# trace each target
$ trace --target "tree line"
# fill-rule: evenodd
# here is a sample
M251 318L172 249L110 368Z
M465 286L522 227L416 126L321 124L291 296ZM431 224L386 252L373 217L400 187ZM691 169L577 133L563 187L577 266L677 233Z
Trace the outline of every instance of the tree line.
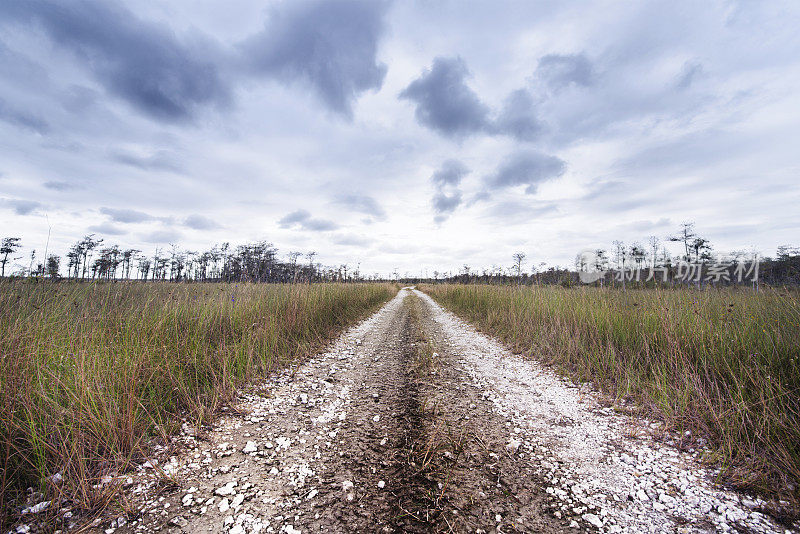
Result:
M599 271L605 273L593 284L625 287L688 283L703 286L715 263L725 260L732 269L746 267L748 261L758 260L756 276L759 282L775 285L800 285L800 249L788 245L779 247L775 257L758 258L742 250L721 254L715 253L710 241L698 233L693 222L682 223L677 233L665 237L649 236L645 244L614 241L609 249L598 248L576 256L573 267L550 266L545 262L532 261L529 269L525 267L528 257L524 251L513 253L511 265L476 269L466 264L455 272L432 271L433 276L400 276L396 270L388 279L407 283L432 282L510 284L529 285L533 284L570 286L580 284L582 271ZM64 257L46 253L39 261L35 250L31 252L27 267L18 265L12 276L55 279L92 280L188 281L209 282L265 282L282 283L324 281L341 282L387 279L377 274L365 277L360 271L360 265L353 268L345 264L327 267L316 261L316 252L288 252L286 259L279 259L277 248L265 240L232 247L226 242L201 252L185 250L173 245L166 249L156 249L152 255L143 254L141 250L108 245L94 234L88 234L74 243ZM15 255L22 247L20 237L4 237L0 243L0 276L5 277L8 263L24 259ZM693 280L683 280L680 275L686 264L698 266ZM667 243L677 243L681 251L677 256L670 253ZM736 282L730 279L716 279L713 285L726 285ZM642 278L639 274L647 269L659 275Z
M172 244L168 249L157 249L151 256L138 249L127 249L114 245L105 245L104 240L90 233L74 243L63 258L54 254L45 255L44 261L37 261L36 251L31 252L29 266L17 269L12 276L57 279L89 280L187 281L210 282L266 282L279 283L325 281L347 282L365 280L358 267L354 269L347 265L325 266L315 261L317 252L288 252L288 259L279 260L277 248L270 242L260 241L232 247L225 242L203 252L184 250ZM5 276L7 263L24 258L14 256L22 246L20 237L5 237L0 244L0 276ZM369 279L377 279L379 275L374 275Z
M800 285L800 248L787 245L778 247L776 257L761 257L754 251L737 250L724 254L715 252L709 239L699 235L693 222L684 222L676 233L665 237L649 236L645 245L638 241L628 244L616 239L609 248L597 248L576 256L572 267L550 266L545 262L532 262L529 273L524 267L529 255L522 251L514 252L510 266L495 265L489 268L475 269L466 264L457 272L434 273L432 282L575 286L583 283L581 273L590 271L604 274L591 283L598 286L646 286L686 284L700 286L707 285L728 285L739 283L734 274L740 272L748 275L747 283L778 285ZM671 254L667 243L675 243L682 249L678 255ZM407 283L421 282L425 279L410 277L402 280Z

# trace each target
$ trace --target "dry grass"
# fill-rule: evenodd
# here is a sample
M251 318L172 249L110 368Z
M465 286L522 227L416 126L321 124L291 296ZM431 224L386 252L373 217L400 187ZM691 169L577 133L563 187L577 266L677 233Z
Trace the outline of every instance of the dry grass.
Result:
M142 458L153 438L169 436L186 419L197 425L206 423L243 383L316 350L331 337L393 296L397 289L391 285L353 284L288 285L128 283L35 283L0 281L0 525L11 511L11 503L28 484L52 497L57 491L91 512L108 505L109 495L92 487L102 474L121 471ZM60 471L65 481L57 486L47 482L47 477Z
M751 489L799 503L800 470L800 293L783 290L766 290L756 294L748 290L643 290L626 292L594 288L522 287L435 285L422 288L443 305L507 343L514 350L552 364L575 379L590 381L617 399L634 399L652 415L663 418L670 428L706 438L713 452L709 460L721 467L724 478L739 487Z

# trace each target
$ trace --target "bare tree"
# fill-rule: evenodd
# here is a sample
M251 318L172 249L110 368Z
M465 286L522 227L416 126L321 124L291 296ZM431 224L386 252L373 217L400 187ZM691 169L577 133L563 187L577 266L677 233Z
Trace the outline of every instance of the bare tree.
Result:
M628 250L625 245L622 241L617 240L613 242L616 260L618 265L620 269L623 290L626 290L626 276L625 272L626 268L626 264L628 257Z
M650 235L648 239L649 246L652 251L652 264L651 266L654 270L656 266L656 261L658 249L660 242L659 237Z
M313 276L313 270L314 272L313 263L314 258L317 254L317 251L309 251L306 255L306 256L309 260L309 276L308 280L309 284L312 282Z
M636 265L637 270L641 268L645 261L646 256L646 252L642 245L638 243L633 243L630 247L630 258Z
M596 249L595 252L594 268L599 272L604 273L608 266L608 259L605 249ZM605 276L600 276L599 280L599 284L602 289L604 282Z
M669 237L668 240L672 242L682 242L684 245L685 253L684 258L686 262L690 261L690 245L693 239L697 237L697 235L694 230L694 223L690 222L682 222L679 234Z
M520 285L522 280L522 265L527 255L523 252L519 251L513 254L512 257L514 261L514 268L517 274L518 281L518 285Z

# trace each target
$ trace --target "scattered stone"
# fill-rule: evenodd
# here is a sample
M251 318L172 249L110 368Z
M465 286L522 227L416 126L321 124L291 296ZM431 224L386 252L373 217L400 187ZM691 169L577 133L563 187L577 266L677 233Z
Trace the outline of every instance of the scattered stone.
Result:
M231 481L221 487L216 489L215 493L220 496L227 496L232 495L236 492L234 489L236 485L236 481Z
M223 498L220 502L218 506L220 513L224 513L228 511L230 508L230 506L228 498Z
M587 513L582 516L584 520L596 527L599 528L603 527L603 521L595 514L591 513Z
M46 510L50 505L52 501L44 501L35 505L23 509L22 512L23 515L28 514L37 514L42 512Z

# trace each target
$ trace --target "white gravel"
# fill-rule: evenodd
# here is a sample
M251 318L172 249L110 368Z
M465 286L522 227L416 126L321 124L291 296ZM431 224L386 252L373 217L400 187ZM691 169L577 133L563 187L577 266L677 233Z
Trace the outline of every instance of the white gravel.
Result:
M784 528L757 511L762 501L714 486L710 474L693 456L653 440L647 431L652 422L621 415L601 406L600 397L587 386L576 386L538 363L511 354L503 346L441 308L426 295L414 291L431 308L431 315L441 328L450 354L458 354L468 382L480 388L498 416L505 418L509 436L504 450L496 451L533 464L547 483L546 492L562 504L553 513L577 529L615 532L800 532ZM142 465L137 473L121 482L129 496L141 502L142 519L95 521L101 532L165 532L298 533L305 520L296 514L300 504L320 501L320 472L348 445L342 441L342 427L356 414L352 397L362 384L355 382L354 362L372 362L389 318L397 313L407 292L403 291L373 316L346 332L330 348L302 365L277 373L264 384L244 391L230 415L221 417L203 441L186 425L181 437L186 453L168 458L166 453ZM359 483L344 471L334 479L338 496L358 506ZM171 497L158 495L159 481L164 474L186 482L188 487ZM376 483L383 492L394 491L396 482L387 478ZM47 507L41 502L30 513Z
M700 465L694 456L652 439L646 430L654 423L619 414L599 404L600 396L587 385L577 386L535 361L523 359L441 307L425 294L415 290L416 294L433 308L433 319L441 325L451 349L461 354L464 366L474 383L482 388L499 413L507 417L516 437L509 446L540 466L540 471L551 483L546 492L559 498L563 510L582 515L583 519L603 532L724 532L740 530L747 532L799 532L800 528L786 529L758 511L763 501L718 487L711 480L712 473Z

